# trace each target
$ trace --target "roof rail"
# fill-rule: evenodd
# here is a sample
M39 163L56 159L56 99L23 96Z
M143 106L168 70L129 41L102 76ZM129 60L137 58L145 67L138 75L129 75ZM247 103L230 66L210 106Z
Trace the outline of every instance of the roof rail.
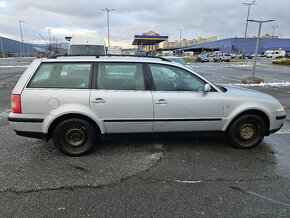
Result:
M164 61L171 62L171 61L165 58L158 56L148 55L148 56L132 55L128 55L122 54L118 55L114 54L109 54L105 55L99 55L95 56L98 58L99 57L106 56L104 57L109 57L113 56L114 58L114 56L119 57L133 57L148 58L156 58L160 59Z
M98 58L101 57L132 57L149 58L157 58L164 61L171 62L171 61L165 58L158 56L148 56L132 55L126 55L120 54L122 55L117 55L113 54L115 55L110 54L104 55L75 55L68 54L64 55L57 55L49 56L48 59L55 59L59 57L69 57L86 56L90 56Z

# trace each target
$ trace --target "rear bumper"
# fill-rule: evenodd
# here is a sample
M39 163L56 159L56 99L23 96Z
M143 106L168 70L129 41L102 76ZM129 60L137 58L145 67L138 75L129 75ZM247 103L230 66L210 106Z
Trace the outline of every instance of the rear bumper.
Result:
M47 141L47 134L45 133L39 132L35 132L19 131L15 130L15 132L17 135L31 138L40 139Z
M41 123L45 120L42 118L26 118L12 117L8 117L8 121L12 122L16 122L31 123Z

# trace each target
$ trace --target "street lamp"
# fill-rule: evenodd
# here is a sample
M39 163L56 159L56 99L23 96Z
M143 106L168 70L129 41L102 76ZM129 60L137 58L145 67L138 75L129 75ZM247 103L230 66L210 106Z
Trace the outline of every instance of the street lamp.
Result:
M52 53L52 48L51 39L50 30L52 29L48 28L49 41L50 51L50 56Z
M181 39L182 31L187 29L183 28L178 28L177 30L179 31L179 35L180 49L179 47L180 50L179 55L181 55L181 50L182 44Z
M247 14L246 25L244 38L247 38L247 34L248 22L250 11L251 4L252 5L257 5L255 2L257 1L253 1L250 3L241 3L245 6L248 6L248 10Z
M114 10L116 9L112 9L104 8L106 9L101 9L102 11L106 11L107 13L107 21L108 35L108 47L110 47L110 40L109 25L109 12Z
M276 26L271 26L272 29L273 27L272 38L274 38L274 33L276 28L278 28L278 25L274 25Z
M178 28L177 30L179 31L179 36L180 46L181 48L181 39L182 31L187 29L183 28Z
M259 20L261 21L255 20L247 20L250 22L254 22L259 23L259 28L258 35L256 43L255 54L253 66L252 78L254 78L255 74L256 63L258 50L259 48L259 44L261 29L263 23L275 21L276 20L264 20L266 21Z
M23 20L19 20L20 31L22 44L20 47L20 52L22 57L23 57L24 49L24 42L23 38L22 29L21 23L26 22Z

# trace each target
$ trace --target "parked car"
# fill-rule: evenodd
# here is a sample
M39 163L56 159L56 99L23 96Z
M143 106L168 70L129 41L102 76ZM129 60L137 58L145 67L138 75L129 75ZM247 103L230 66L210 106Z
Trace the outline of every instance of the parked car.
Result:
M54 57L46 59L35 59L21 76L12 92L11 101L12 110L8 118L11 127L18 135L48 140L52 139L57 149L67 155L76 156L88 153L98 146L100 136L108 134L125 133L192 132L196 131L209 132L217 132L225 134L233 146L240 148L250 148L258 145L264 137L279 130L282 126L286 116L285 110L278 100L271 96L257 91L234 87L217 85L182 65L162 58L102 56L75 57Z
M246 54L245 53L244 58L250 59L253 59L255 56L255 54Z
M231 55L228 53L220 53L216 54L213 58L213 61L216 62L230 62L231 58Z
M146 51L139 50L135 52L135 55L141 57L143 57L148 56L148 52Z
M198 55L197 56L196 61L199 62L209 62L208 56L205 54L200 54Z
M284 50L277 50L270 52L266 54L266 58L281 58L285 57L286 53Z

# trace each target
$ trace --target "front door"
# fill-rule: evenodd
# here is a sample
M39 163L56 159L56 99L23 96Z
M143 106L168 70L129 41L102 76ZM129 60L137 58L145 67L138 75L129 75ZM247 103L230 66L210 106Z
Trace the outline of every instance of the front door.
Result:
M221 93L214 90L210 92L203 92L206 82L197 76L181 68L171 66L158 64L149 64L149 68L151 72L155 86L155 90L152 91L154 106L154 132L174 131L212 131L219 130L221 125L221 118L223 114L223 101L220 97Z

